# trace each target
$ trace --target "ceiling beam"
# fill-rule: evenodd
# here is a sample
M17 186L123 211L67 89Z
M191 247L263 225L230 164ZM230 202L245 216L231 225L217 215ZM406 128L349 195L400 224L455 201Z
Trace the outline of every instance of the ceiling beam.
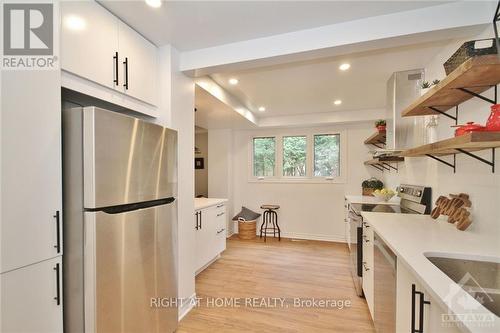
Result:
M484 28L485 24L491 24L494 13L496 2L459 1L441 5L356 20L320 27L212 47L183 52L180 55L180 70L188 75L196 77L226 70L238 70L287 62L300 61L349 53L365 51L376 48L384 48L452 38L458 38L468 33L475 33Z

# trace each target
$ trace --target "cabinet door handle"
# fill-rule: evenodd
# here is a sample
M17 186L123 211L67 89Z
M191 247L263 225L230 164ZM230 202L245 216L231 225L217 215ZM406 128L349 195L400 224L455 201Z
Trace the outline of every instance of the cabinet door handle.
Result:
M430 305L430 301L425 301L424 297L424 293L416 290L416 288L415 284L412 284L412 294L411 327L411 333L424 333L424 305L426 304ZM415 320L416 322L416 305L415 303L416 299L416 295L419 295L419 327L417 330Z
M217 234L219 234L223 232L224 230L225 232L225 228L222 229L218 231L217 230Z
M60 235L60 211L56 211L56 214L52 216L55 218L56 224L56 236L57 240L56 241L56 245L54 245L54 249L55 247L58 254L61 252Z
M123 63L125 66L125 82L123 86L124 86L127 91L129 87L128 86L128 57L125 57L125 61Z
M115 77L113 81L117 86L119 84L118 63L118 52L115 52L115 55L113 56L115 71Z
M371 268L367 267L366 262L361 263L363 264L363 267L365 271L369 271L370 269Z
M195 229L198 230L199 228L198 229L199 217L199 212L197 212L195 213L196 219Z
M203 213L199 212L199 229L202 229L202 214Z
M219 217L225 214L226 213L222 212L218 214L217 213L217 217Z
M215 207L219 208L224 207L224 204L220 204Z
M61 301L60 284L60 265L61 264L57 263L53 270L55 270L56 276L56 295L54 298L55 301L56 299L56 303L59 307Z

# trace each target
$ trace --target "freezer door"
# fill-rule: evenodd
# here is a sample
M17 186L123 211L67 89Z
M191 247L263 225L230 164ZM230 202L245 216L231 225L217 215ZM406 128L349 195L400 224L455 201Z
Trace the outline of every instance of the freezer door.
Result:
M171 306L155 307L160 302L153 300L160 298L168 300L177 298L176 262L174 238L176 215L175 203L122 213L112 214L101 212L85 212L86 231L85 250L85 331L101 333L140 332L174 332L177 326L178 314L176 303L172 302ZM167 301L162 304L169 305Z
M177 132L139 119L93 107L82 108L83 116L84 198L84 208L99 208L171 197L176 197L176 160Z

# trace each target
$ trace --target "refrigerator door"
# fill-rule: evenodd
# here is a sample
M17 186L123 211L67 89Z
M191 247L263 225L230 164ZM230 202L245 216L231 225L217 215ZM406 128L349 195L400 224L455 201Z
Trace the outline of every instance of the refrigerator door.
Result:
M111 214L103 212L85 212L85 331L98 333L141 332L174 332L177 326L178 316L177 305L161 307L154 307L155 299L161 298L169 300L177 298L176 263L174 236L176 207L174 203L121 213Z
M99 208L176 196L176 158L177 132L139 119L93 107L82 108L83 116L83 150L84 172L84 208Z

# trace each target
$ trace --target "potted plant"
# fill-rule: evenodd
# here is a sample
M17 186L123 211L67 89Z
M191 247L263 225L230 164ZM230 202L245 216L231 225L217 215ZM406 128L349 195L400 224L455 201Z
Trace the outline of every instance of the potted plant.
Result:
M386 121L382 119L375 121L375 126L379 132L383 132L386 131Z
M436 85L441 81L438 79L434 79L432 82L432 86Z
M421 95L423 95L430 89L432 85L431 83L427 81L423 81L420 87L421 87Z

